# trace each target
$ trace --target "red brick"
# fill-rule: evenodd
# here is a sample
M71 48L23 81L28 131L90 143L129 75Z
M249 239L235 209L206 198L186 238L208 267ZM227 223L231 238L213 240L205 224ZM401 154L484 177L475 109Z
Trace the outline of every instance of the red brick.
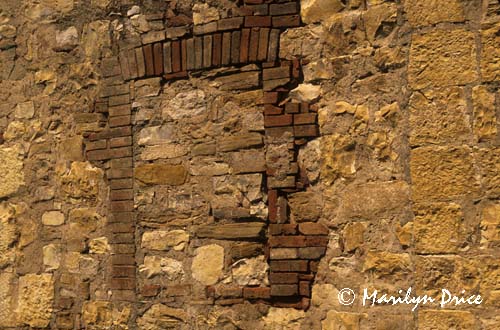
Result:
M274 104L278 103L279 97L279 96L278 92L264 92L264 101L263 99L264 104Z
M173 41L172 44L172 69L174 73L176 72L180 72L181 70L181 56L180 41Z
M275 284L295 284L299 282L299 274L297 273L277 273L271 272L269 275L269 279L270 283Z
M132 137L130 136L124 136L126 137L122 137L114 138L110 139L110 146L111 148L122 147L131 146L132 144Z
M231 33L226 31L223 35L222 46L222 55L221 59L222 65L227 65L230 63L231 59Z
M137 65L137 73L139 78L144 77L146 74L146 67L144 54L143 49L142 47L139 47L135 49L135 53Z
M223 31L239 29L243 23L243 17L232 17L234 18L229 18L221 19L217 21L218 29L219 31Z
M113 200L130 200L134 198L133 190L129 189L125 189L127 190L112 190L110 193L110 199Z
M113 233L134 233L135 231L135 227L133 223L111 223L107 225L107 229Z
M135 51L134 49L131 49L127 51L127 58L129 66L130 74L131 78L134 79L138 77L138 67L136 58Z
M278 196L277 207L277 222L279 223L283 223L287 221L288 213L288 203L286 198L282 196L280 196L279 198Z
M251 5L254 4L261 4L265 1L263 0L244 0L244 3L247 4Z
M271 17L269 16L246 16L245 19L245 27L270 27L271 25Z
M279 41L280 31L277 29L272 29L270 34L269 41L268 56L267 60L271 62L275 61L278 55L278 51Z
M188 57L187 52L187 40L185 39L184 38L181 42L181 71L186 71L187 69L187 61Z
M215 286L211 285L210 285L205 288L205 294L207 298L214 298L216 293L216 289Z
M186 42L186 50L187 54L186 65L186 70L191 70L195 69L195 49L194 38L188 38Z
M259 39L258 54L257 59L260 61L265 61L267 57L269 38L270 29L268 28L263 28L261 29L260 30Z
M302 102L300 105L300 112L303 113L308 113L309 111L309 103L305 102Z
M323 247L327 246L329 240L327 236L306 236L305 243L306 245L304 246L313 247Z
M250 35L249 54L249 62L254 62L257 60L258 52L258 45L260 34L260 29L258 28L252 28Z
M325 247L308 247L306 248L299 248L298 250L298 254L299 258L304 259L310 259L308 260L314 259L318 259L324 256L326 249Z
M203 67L207 68L211 66L212 64L212 55L213 43L213 39L212 35L205 35L203 38Z
M292 115L286 114L285 115L269 116L266 115L264 118L264 126L267 127L288 126L292 124Z
M110 287L111 289L122 290L134 290L135 288L135 279L123 278L112 278L110 282Z
M126 158L112 159L110 162L110 168L114 169L121 168L132 168L133 164L133 160L132 157L124 157Z
M290 76L290 66L286 65L282 66L263 70L263 80L272 80L276 79L289 78Z
M129 104L130 102L130 96L129 94L125 94L123 95L113 96L109 97L108 102L109 106L116 106L120 105Z
M154 70L154 63L153 48L152 44L148 44L150 45L144 45L143 47L144 57L146 69L146 75L149 76L154 76L155 71Z
M164 290L165 294L165 296L169 297L182 296L186 296L190 294L191 292L191 285L187 284L183 284L185 285L171 285L167 286Z
M310 271L314 273L317 273L319 266L319 261L310 261L309 264Z
M297 8L297 3L295 0L294 2L290 2L281 4L271 4L269 9L270 11L270 15L273 16L281 15L296 14L298 9Z
M212 61L212 65L217 67L221 65L222 45L222 34L218 33L213 36L213 50Z
M298 79L300 76L300 70L301 66L300 61L299 59L294 59L292 63L293 63L292 68L292 74L293 78Z
M167 42L163 44L163 53L164 57L163 61L164 65L164 73L171 73L172 71L172 60L171 43L169 42Z
M111 300L114 301L118 301L120 302L124 301L131 302L135 302L136 300L136 295L134 290L113 290L113 295L112 293Z
M133 133L130 126L125 126L127 127L122 127L114 128L102 131L102 132L90 134L89 139L90 140L92 141L116 137L129 136Z
M270 224L269 227L269 233L272 235L295 235L297 232L297 225L295 224Z
M154 73L157 77L163 74L163 47L162 43L157 43L153 45L154 63Z
M293 296L298 294L298 285L294 284L273 284L275 285L271 285L271 296Z
M310 297L311 295L310 286L310 282L306 281L301 281L299 284L299 294L302 296Z
M126 126L131 124L131 117L130 115L126 115L124 116L120 116L110 117L108 122L110 127L115 127Z
M182 72L178 72L169 74L166 74L162 77L167 80L179 79L183 79L188 77L188 75L187 71L180 71Z
M115 107L109 107L108 112L109 110L109 116L112 117L119 116L130 115L131 113L131 108L129 104L125 104L127 105L113 106Z
M289 102L285 104L285 112L288 113L299 113L300 111L300 104L298 103Z
M265 104L264 107L264 113L266 116L269 115L279 115L283 113L283 109L279 107L271 105L272 104Z
M135 244L112 244L111 247L113 253L120 254L134 254L136 250L135 249Z
M244 299L242 298L233 298L231 299L220 299L215 302L217 305L226 306L234 305L236 304L240 304L244 303Z
M327 227L319 223L310 222L306 222L304 223L300 223L299 226L299 232L305 235L328 235L329 231Z
M112 277L115 278L135 278L136 272L136 267L132 266L113 266L111 272Z
M119 56L119 60L122 74L122 76L124 80L128 80L131 79L131 76L128 61L126 52L120 52Z
M128 189L133 188L133 180L131 179L119 179L115 180L110 180L110 188L113 189Z
M316 125L305 125L301 126L294 126L294 135L297 137L316 137L319 135L318 126Z
M161 287L159 285L153 284L146 284L141 287L140 292L143 297L153 297L157 296L159 292Z
M308 261L304 260L281 260L279 261L271 261L270 264L270 268L271 272L307 272L308 270Z
M112 212L129 212L134 210L134 205L133 201L114 201L110 203L110 208Z
M98 150L106 149L107 147L107 140L97 140L99 141L90 142L86 142L86 149L87 151Z
M278 197L277 190L269 190L268 193L268 205L269 211L268 215L270 223L271 222L276 222L277 220L277 203Z
M269 128L265 129L265 135L269 137L276 138L281 138L285 135L289 135L294 136L294 134L293 127L272 127L274 128Z
M238 298L243 296L242 289L242 287L234 285L219 285L215 287L215 297L220 298L218 297L231 298Z
M123 254L114 254L116 255L111 255L111 264L114 265L135 265L135 258L133 255Z
M300 26L300 16L298 15L288 15L286 16L277 16L272 18L272 26L275 27L296 27Z
M109 237L110 241L109 242L113 244L128 244L135 241L135 237L134 233L114 233Z
M135 213L131 211L127 211L129 212L115 212L109 215L108 219L108 223L134 223L135 221Z
M234 31L233 33L232 31L231 42L231 63L235 64L240 62L240 51L241 35L241 31Z
M273 236L268 239L269 246L274 247L302 247L307 246L305 242L306 242L306 237L302 236Z
M266 287L246 287L244 288L243 289L243 294L244 298L249 299L269 299L270 297L270 288Z
M240 60L239 58L240 63L244 63L248 62L249 49L250 37L251 30L249 29L243 29L241 33L240 46Z
M112 154L110 150L109 149L105 149L103 150L96 150L88 151L87 154L87 159L91 161L107 160L112 158Z
M115 179L128 178L132 178L133 174L133 169L131 168L115 168L107 171L107 175L108 179Z

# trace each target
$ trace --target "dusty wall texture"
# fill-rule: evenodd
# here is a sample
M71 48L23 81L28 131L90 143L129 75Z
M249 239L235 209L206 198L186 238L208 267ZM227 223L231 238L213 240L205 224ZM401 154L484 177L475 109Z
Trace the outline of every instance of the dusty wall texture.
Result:
M496 0L206 0L0 0L0 307L0 329L234 329L305 330L500 329L500 138L497 119L500 114L500 2ZM458 295L482 295L481 305L425 304L412 311L413 304L362 306L363 289L401 296L411 287L414 295L438 297L443 287ZM349 287L359 296L351 306L340 305L338 292Z

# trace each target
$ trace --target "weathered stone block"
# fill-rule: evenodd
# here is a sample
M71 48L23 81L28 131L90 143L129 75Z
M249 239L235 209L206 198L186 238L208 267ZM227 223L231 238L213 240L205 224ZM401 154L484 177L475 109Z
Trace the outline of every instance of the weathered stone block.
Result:
M421 310L418 314L418 329L421 330L433 329L440 330L447 330L452 328L458 330L478 329L478 325L474 315L471 312L465 311L437 310Z
M241 239L258 238L262 237L264 230L265 226L263 223L249 222L244 223L225 224L215 225L209 225L203 226L198 229L196 233L198 237L203 238L226 239Z
M218 139L218 149L222 152L231 151L253 147L261 146L263 142L262 134L256 133L244 133L246 134L235 135L226 137L222 137Z
M462 147L423 147L411 150L410 168L412 181L413 200L418 201L448 199L455 196L471 194L475 193L478 189L479 185L477 181L474 169L474 163L471 148L464 146Z
M415 215L414 224L414 237L416 250L420 253L448 253L457 252L463 245L465 239L465 235L463 225L463 214L460 205L452 203L434 203L421 205L417 204L413 207Z
M296 222L317 221L322 213L323 204L321 196L312 192L300 192L289 195L288 202L290 208L292 219Z
M363 266L363 272L369 271L373 272L374 276L377 278L386 278L389 276L395 276L405 274L412 269L412 263L409 254L405 253L395 253L385 252L369 251L366 256Z
M187 175L187 171L185 167L181 165L153 164L144 164L142 165L138 165L135 169L135 179L145 184L176 185L182 185L186 181Z
M499 33L500 29L500 24L496 24L496 25L488 29L481 30L481 40L482 48L480 64L481 66L481 75L483 80L489 82L496 81L500 81L500 49L498 46L500 39Z
M408 71L408 78L410 86L414 89L423 89L429 87L441 87L457 85L461 85L474 82L478 80L476 55L477 51L475 42L474 33L462 29L448 30L440 29L435 29L430 32L423 34L413 36L412 44L410 50L410 59Z
M205 285L212 285L218 282L223 273L224 261L224 248L215 244L207 245L196 249L191 268L193 278Z
M478 164L481 170L481 179L482 187L485 191L487 195L492 197L496 197L500 196L500 148L481 148L477 153Z
M491 247L500 247L500 203L485 206L482 211L481 222L480 226L481 230L481 248L483 249Z
M158 230L154 231L145 232L142 237L141 247L147 249L164 251L166 250L173 249L177 251L182 251L189 240L189 235L186 231L182 230L173 230L171 231Z
M2 179L0 183L0 198L6 197L15 193L24 182L23 162L20 156L20 150L13 148L4 148L0 147L0 159L3 159L0 163L0 171L2 174Z
M410 111L410 128L411 126L410 141L411 145L416 146L423 145L429 143L433 144L459 142L471 142L471 133L470 120L467 111L467 105L464 88L454 87L440 90L434 89L423 92L416 92L411 96L409 105Z
M404 8L407 14L408 20L412 26L417 27L433 25L438 23L447 22L463 22L465 19L464 2L457 0L448 1L444 3L438 0L413 0L413 1L404 1Z
M487 140L494 139L497 134L497 121L495 101L495 94L489 91L486 86L475 86L472 91L472 98L474 117L474 134L478 142L481 142Z
M322 330L335 330L339 329L360 330L360 325L361 319L363 318L363 314L355 313L343 312L339 312L331 310L327 314L326 319L322 321Z
M48 326L52 317L54 294L54 281L51 274L43 274L39 275L33 274L28 274L19 278L19 291L18 295L19 303L19 313L18 318L21 323L33 327L44 328Z

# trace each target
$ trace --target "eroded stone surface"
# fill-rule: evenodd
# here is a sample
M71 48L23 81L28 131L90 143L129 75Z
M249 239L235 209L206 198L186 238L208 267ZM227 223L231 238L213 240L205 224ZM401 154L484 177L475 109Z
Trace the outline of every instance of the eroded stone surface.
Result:
M16 148L10 148L0 147L0 158L2 161L0 164L0 170L3 174L3 178L0 184L0 198L9 196L15 193L24 182L23 163L19 155L20 151Z
M48 326L50 322L53 308L54 296L54 280L52 274L43 274L39 275L35 274L27 274L19 278L19 292L18 296L19 302L18 308L19 314L18 316L21 323L34 327L44 328Z
M193 278L206 285L213 285L219 280L222 274L224 263L224 248L215 244L203 246L195 250L195 256L193 260L191 269Z

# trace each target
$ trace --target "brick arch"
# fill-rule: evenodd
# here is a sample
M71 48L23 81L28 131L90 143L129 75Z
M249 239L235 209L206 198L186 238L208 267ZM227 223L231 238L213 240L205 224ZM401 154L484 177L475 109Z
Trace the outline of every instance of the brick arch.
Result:
M136 277L136 213L134 209L134 164L131 84L145 78L160 77L165 81L188 78L191 72L231 66L239 68L252 63L258 67L257 72L241 72L235 75L221 77L222 81L232 89L259 89L263 91L263 107L265 132L263 137L266 145L278 140L287 144L291 155L288 173L279 173L275 167L276 160L268 159L264 170L257 168L255 172L264 174L269 214L265 225L256 229L256 235L266 241L266 255L270 268L268 287L239 287L222 285L207 287L207 296L225 304L239 303L244 300L263 302L278 306L307 309L309 305L310 288L315 276L320 258L324 255L328 241L328 229L317 222L317 218L305 216L301 223L291 221L288 199L291 194L306 190L309 184L304 170L299 167L297 161L298 151L301 146L319 135L315 104L295 102L289 98L289 92L301 82L301 59L291 61L279 59L279 38L284 29L301 26L298 2L276 3L272 1L246 0L240 11L241 16L227 18L196 27L192 31L176 28L152 32L142 36L142 44L137 46L127 45L120 46L119 56L103 59L102 76L111 83L103 87L95 106L95 111L107 114L107 127L101 132L88 135L86 143L86 155L89 160L107 169L107 176L110 189L109 220L107 227L113 252L108 279L109 288L115 301L136 301L138 292L143 296L154 293L154 288L138 288ZM222 231L215 232L208 225L197 233L197 237L230 240L223 227ZM254 15L257 2L261 11L266 7L267 15ZM228 232L235 229L227 226Z

